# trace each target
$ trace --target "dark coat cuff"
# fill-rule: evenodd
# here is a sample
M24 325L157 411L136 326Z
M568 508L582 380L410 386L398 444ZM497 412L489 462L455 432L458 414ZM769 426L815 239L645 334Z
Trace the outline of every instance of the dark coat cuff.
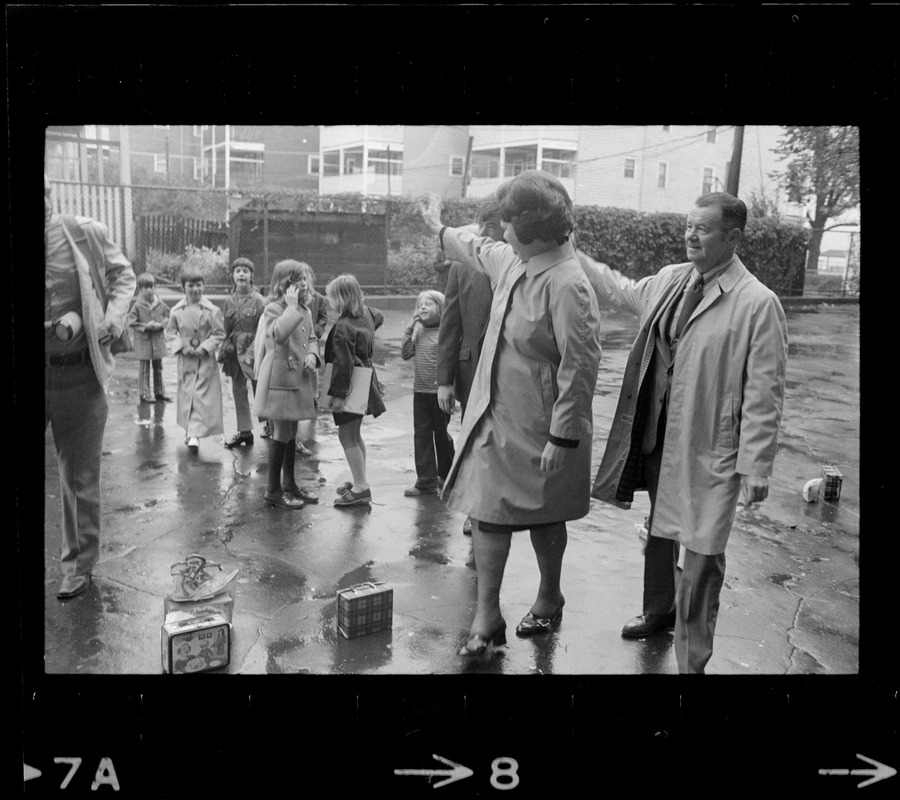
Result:
M549 439L550 443L560 447L569 448L573 449L578 447L579 443L579 440L573 439L564 439L550 434Z

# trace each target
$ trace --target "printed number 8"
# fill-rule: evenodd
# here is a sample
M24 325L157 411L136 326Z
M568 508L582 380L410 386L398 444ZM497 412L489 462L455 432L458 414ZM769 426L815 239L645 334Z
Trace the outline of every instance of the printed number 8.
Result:
M492 771L490 782L493 788L500 790L505 790L514 789L519 783L519 777L517 773L518 765L515 759L507 757L501 757L494 760L491 765ZM506 778L502 782L501 778Z

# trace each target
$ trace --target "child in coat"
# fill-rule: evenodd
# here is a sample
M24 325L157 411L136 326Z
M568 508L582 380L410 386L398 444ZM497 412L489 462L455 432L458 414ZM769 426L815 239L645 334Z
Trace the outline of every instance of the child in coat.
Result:
M155 278L150 272L145 272L137 277L138 294L132 303L128 317L128 324L133 330L134 352L139 361L139 391L140 403L152 403L159 400L171 403L172 399L165 391L162 372L162 359L167 353L165 337L165 329L170 316L170 307L155 294ZM151 368L152 374L153 393L151 393Z
M416 311L402 338L401 355L404 360L415 359L413 411L415 460L417 477L415 485L405 490L403 495L412 496L438 493L451 467L454 455L454 446L447 427L451 416L439 407L437 392L437 354L439 330L445 301L444 295L437 291L423 291L417 298Z
M264 498L267 503L281 508L296 510L318 501L318 494L297 485L294 473L296 438L298 420L316 418L316 406L313 376L319 364L318 343L308 307L311 287L303 264L292 259L276 263L272 276L271 299L263 312L264 354L257 371L258 379L254 408L256 414L267 419L270 426L268 483Z
M266 306L266 299L253 286L254 263L248 259L240 257L231 264L234 289L226 299L223 308L225 339L220 356L224 374L231 378L237 421L238 433L224 445L228 448L253 443L252 419L247 384L249 379L255 397L257 387L254 370L254 340L258 324Z
M189 268L182 270L181 281L186 296L172 308L166 334L171 349L178 357L178 378L177 413L178 423L185 429L187 449L194 454L198 452L200 438L223 433L221 385L216 357L217 349L224 340L224 326L221 311L203 294L204 280L200 271Z
M371 503L371 493L366 476L366 448L361 436L361 425L364 415L343 411L344 400L350 393L354 366L370 367L372 371L366 414L377 417L386 410L372 360L375 330L385 321L382 313L365 305L361 288L353 275L340 275L326 286L326 297L337 318L326 340L325 361L333 365L330 385L325 390L333 398L332 409L334 421L338 428L339 439L351 471L352 481L346 482L340 487L334 505L340 507Z
M324 340L324 332L328 322L328 306L326 297L322 294L315 290L316 277L311 267L303 263L310 289L310 298L308 306L316 336L320 343ZM304 443L300 435L302 427L298 429L298 435L296 441L296 453L301 456L309 456L313 453ZM305 428L307 440L314 431L314 424L306 423ZM314 394L318 398L318 390L319 376L317 371L314 377L315 381Z

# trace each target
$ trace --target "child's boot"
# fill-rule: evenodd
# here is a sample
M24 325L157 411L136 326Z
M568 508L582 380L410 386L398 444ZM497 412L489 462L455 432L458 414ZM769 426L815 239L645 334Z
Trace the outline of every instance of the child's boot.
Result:
M267 488L264 498L267 503L283 508L295 510L302 508L305 504L302 500L283 490L281 486L281 478L285 452L288 446L272 438L268 438L268 469Z
M282 481L282 487L285 491L307 503L314 503L318 502L318 495L303 488L297 485L294 472L295 466L296 440L291 440L285 445L285 451L283 460Z

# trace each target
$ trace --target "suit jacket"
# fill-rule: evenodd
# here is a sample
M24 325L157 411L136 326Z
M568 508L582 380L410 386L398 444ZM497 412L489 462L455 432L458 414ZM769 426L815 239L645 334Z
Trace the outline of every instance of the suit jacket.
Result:
M666 430L651 535L678 540L691 551L706 555L723 554L732 527L742 475L766 477L772 473L783 402L788 343L786 319L778 298L749 272L737 256L694 311L680 337L670 385ZM655 332L667 309L688 280L694 265L690 263L666 266L657 274L635 282L579 253L583 268L608 299L640 316L641 326L628 358L620 396L603 457L595 479L591 496L622 507L630 507L630 499L619 492L629 458L642 443L632 438L638 400L647 377L657 374L648 368L657 346Z
M108 230L106 226L92 219L80 216L75 218L86 238L87 248L98 268L98 273L104 285L100 287L94 287L90 264L64 225L63 230L72 251L78 276L82 308L82 321L88 334L87 341L94 372L101 386L107 386L115 366L115 359L110 350L110 343L100 344L98 340L100 330L105 327L116 339L126 326L128 310L136 288L136 277L131 265L117 245L108 238ZM104 311L103 304L104 295L107 303Z
M470 392L489 319L493 293L490 278L482 272L459 262L453 262L450 267L447 281L445 306L440 325L437 360L437 385L454 385L457 398L464 408Z

